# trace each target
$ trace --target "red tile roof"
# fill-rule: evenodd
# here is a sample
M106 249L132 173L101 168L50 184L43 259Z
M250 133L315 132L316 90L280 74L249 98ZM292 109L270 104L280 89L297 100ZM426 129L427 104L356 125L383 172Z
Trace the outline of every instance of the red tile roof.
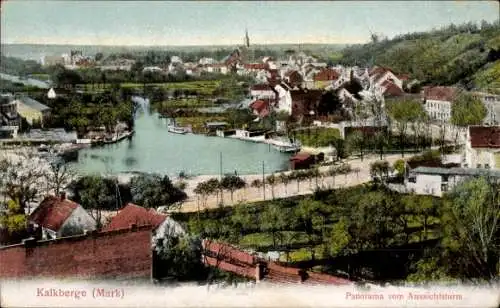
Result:
M96 233L62 238L47 241L29 242L0 248L0 278L40 277L45 278L81 278L85 279L94 278L150 278L152 269L151 226L138 228L134 230L130 229Z
M130 203L119 211L117 215L113 217L109 224L102 229L105 231L109 231L128 228L133 224L138 226L151 225L155 229L159 227L165 220L167 216L158 213L153 209L147 209L143 207Z
M268 101L261 100L257 100L250 104L250 108L257 112L259 115L259 117L263 117L267 116L270 112L270 102Z
M290 160L299 161L305 161L313 157L312 156L312 155L307 153L301 152L297 153L297 154L290 158Z
M423 91L424 99L429 100L449 101L450 103L457 96L458 92L458 88L452 87L441 86L438 86L434 87L424 87Z
M472 148L500 148L500 126L494 126L490 127L482 126L470 126L469 130L471 145Z
M330 68L328 68L322 70L315 75L314 78L315 81L330 81L337 80L340 76L340 74L336 71Z
M383 82L382 85L385 89L383 93L386 96L400 96L404 95L404 91L398 86L392 82L388 80L387 80Z
M73 211L80 206L74 202L61 197L50 196L45 198L29 217L29 221L37 224L44 227L57 232L59 229L70 216Z

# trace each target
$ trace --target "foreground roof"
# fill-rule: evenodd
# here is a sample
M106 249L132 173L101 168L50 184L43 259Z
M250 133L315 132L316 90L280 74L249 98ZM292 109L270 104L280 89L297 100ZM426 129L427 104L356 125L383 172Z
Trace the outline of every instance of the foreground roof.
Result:
M29 217L29 221L54 231L58 231L65 221L70 217L72 213L79 205L74 202L64 198L51 196L45 198Z
M129 228L132 225L141 226L145 226L150 225L154 229L158 228L165 220L167 216L158 213L153 209L147 209L143 207L130 203L129 203L115 216L113 217L108 225L104 227L103 231L109 231Z

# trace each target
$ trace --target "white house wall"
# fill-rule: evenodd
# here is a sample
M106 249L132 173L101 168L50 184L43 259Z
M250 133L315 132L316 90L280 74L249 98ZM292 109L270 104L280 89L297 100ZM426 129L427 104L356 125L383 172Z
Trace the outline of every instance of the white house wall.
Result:
M91 217L83 207L79 206L74 210L58 231L57 234L58 237L74 235L83 234L85 230L92 231L96 229L96 224L95 220Z
M427 100L425 105L425 109L430 118L447 122L450 120L451 116L451 103L448 101L434 100L428 99L430 100Z

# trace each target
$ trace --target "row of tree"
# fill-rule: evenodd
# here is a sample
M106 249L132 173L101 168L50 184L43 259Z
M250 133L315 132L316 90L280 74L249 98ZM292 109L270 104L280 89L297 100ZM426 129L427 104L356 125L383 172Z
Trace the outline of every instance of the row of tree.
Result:
M265 200L265 186L268 185L271 189L271 198L275 200L275 185L284 184L285 194L288 195L288 186L291 182L295 181L297 185L297 191L299 191L301 182L309 181L310 186L312 186L312 181L315 180L315 187L318 189L323 186L323 180L327 177L332 177L335 184L335 177L339 175L346 175L352 172L358 173L360 169L352 169L349 164L342 164L337 166L332 166L324 172L320 172L319 168L315 168L303 170L297 170L287 173L272 174L260 179L255 179L248 184L243 178L236 175L225 175L221 180L214 178L198 183L193 192L199 196L199 201L203 207L205 207L209 196L215 195L217 199L217 204L223 204L223 192L226 191L231 194L231 202L235 202L233 196L235 191L245 188L249 186L255 188L262 188Z

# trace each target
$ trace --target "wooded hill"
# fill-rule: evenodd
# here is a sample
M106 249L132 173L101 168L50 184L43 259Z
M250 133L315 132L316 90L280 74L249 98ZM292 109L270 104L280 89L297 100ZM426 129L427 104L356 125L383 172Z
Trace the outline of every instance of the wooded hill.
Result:
M460 85L470 89L479 89L500 92L500 26L498 22L492 24L483 21L480 26L472 23L460 25L451 25L444 28L428 32L412 33L397 36L390 40L374 34L370 43L350 46L343 50L339 62L344 65L372 66L376 65L389 67L398 73L408 74L426 84L453 85Z

